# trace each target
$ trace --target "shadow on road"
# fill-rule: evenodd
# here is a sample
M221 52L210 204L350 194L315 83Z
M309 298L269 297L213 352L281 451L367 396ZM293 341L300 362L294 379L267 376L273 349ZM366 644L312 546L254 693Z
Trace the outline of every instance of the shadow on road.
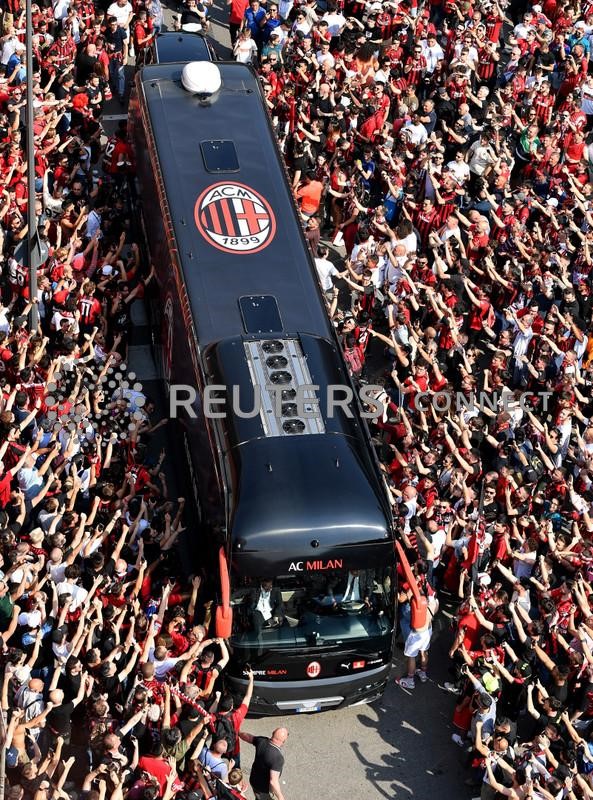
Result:
M452 729L451 722L454 706L454 697L439 687L448 679L448 648L450 644L448 620L441 615L436 622L429 660L429 680L425 685L417 681L415 690L408 691L396 686L392 678L382 700L360 711L357 716L360 725L375 732L374 738L380 738L384 744L379 760L367 751L366 740L350 741L352 752L364 769L367 781L373 788L372 797L396 798L417 797L426 800L435 795L441 800L471 797L473 793L463 785L467 776L460 763L460 751L451 740ZM401 675L404 670L403 650L398 649L393 677Z

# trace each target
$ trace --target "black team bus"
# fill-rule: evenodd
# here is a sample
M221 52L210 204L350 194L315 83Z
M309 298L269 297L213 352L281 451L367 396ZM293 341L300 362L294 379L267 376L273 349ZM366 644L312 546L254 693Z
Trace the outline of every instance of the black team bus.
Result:
M215 576L216 634L228 639L232 657L227 674L232 688L239 691L246 686L245 665L250 664L257 678L251 710L258 715L316 711L371 701L382 695L391 667L395 618L396 565L391 511L358 400L332 410L327 397L351 386L287 180L257 75L242 63L151 64L138 73L130 109L130 132L135 148L144 229L159 283L158 302L152 303L158 355L179 431L171 446L185 459L195 502L191 561ZM182 408L173 407L173 398L188 400Z

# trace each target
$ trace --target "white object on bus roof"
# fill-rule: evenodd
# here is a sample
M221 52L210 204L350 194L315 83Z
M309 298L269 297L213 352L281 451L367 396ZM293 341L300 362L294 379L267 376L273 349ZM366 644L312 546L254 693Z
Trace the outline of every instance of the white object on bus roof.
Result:
M181 81L183 86L187 91L200 96L205 99L210 97L220 90L222 83L222 79L220 71L216 65L207 61L194 61L185 65L182 72Z

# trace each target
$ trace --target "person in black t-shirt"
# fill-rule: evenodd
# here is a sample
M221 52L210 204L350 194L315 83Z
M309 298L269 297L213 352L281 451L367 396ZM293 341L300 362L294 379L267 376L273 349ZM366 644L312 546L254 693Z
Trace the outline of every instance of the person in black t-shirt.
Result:
M53 703L53 707L47 717L47 731L55 736L62 736L65 745L69 745L72 731L72 715L76 707L81 703L91 686L88 676L86 675L81 679L80 686L77 696L72 700L68 702L64 702L64 692L60 689L53 688L54 683L57 685L61 672L57 669L56 676L50 685L49 700ZM50 744L49 738L46 744Z
M256 800L272 800L273 796L277 800L285 800L280 784L280 778L284 764L284 756L281 750L289 735L287 728L278 728L272 732L271 738L259 737L240 731L239 736L242 740L255 746L255 755L250 776L250 783L255 795Z

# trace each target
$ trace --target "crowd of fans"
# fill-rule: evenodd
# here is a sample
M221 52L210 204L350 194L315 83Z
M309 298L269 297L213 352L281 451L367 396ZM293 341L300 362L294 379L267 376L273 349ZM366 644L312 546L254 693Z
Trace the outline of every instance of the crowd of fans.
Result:
M242 798L247 788L240 767L239 730L252 696L253 674L244 699L221 693L220 675L230 657L225 642L210 636L211 611L199 574L189 575L181 566L185 499L171 492L162 447L165 420L155 419L155 405L126 367L134 302L153 290L154 271L143 256L143 245L131 212L130 190L133 160L124 122L108 137L101 121L104 104L113 97L126 103L130 72L162 25L160 0L133 6L125 0L105 4L65 0L33 4L33 75L26 75L24 1L1 2L0 165L2 176L0 210L0 681L6 780L3 795L11 800L54 800L81 797L87 800ZM35 137L35 207L38 231L48 256L39 272L37 295L31 297L24 244L27 236L27 169L24 131L32 124ZM268 741L241 734L255 749L261 772L250 783L261 790L265 775L265 749L282 743L282 728ZM25 89L30 78L34 94L33 119L27 119Z
M379 384L384 411L372 430L414 576L401 582L399 621L409 668L398 684L409 692L426 680L434 593L459 606L450 654L454 736L483 799L593 797L593 413L592 183L593 74L589 74L593 11L590 2L547 0L542 4L466 0L309 2L229 0L229 24L234 58L256 65L331 314L353 378ZM152 291L153 271L145 262L129 209L128 178L135 169L124 126L106 138L100 117L106 100L127 98L125 65L138 62L164 23L160 2L44 2L33 6L34 73L28 77L24 55L24 2L2 2L0 106L0 244L2 260L0 326L0 624L7 795L11 800L49 800L81 794L89 800L242 796L238 733L249 704L253 679L243 700L218 692L228 653L226 642L208 638L211 610L201 591L201 575L181 577L178 548L185 500L169 493L153 403L125 373L132 303ZM23 131L34 125L37 223L50 252L31 298L22 250L26 235L27 181ZM208 25L209 4L188 0L178 23ZM35 96L33 120L26 119L24 88L30 76ZM423 623L416 612L419 595L427 599Z
M451 679L444 687L457 697L451 720L471 784L483 798L591 798L593 794L593 351L591 134L593 127L593 76L589 68L593 15L590 2L548 0L544 3L446 0L385 2L282 3L232 0L230 22L236 60L256 63L275 129L293 178L293 187L324 292L353 378L380 385L384 412L372 430L414 575L401 577L399 621L408 667L397 683L411 693L425 680L436 594L457 612L451 651Z

